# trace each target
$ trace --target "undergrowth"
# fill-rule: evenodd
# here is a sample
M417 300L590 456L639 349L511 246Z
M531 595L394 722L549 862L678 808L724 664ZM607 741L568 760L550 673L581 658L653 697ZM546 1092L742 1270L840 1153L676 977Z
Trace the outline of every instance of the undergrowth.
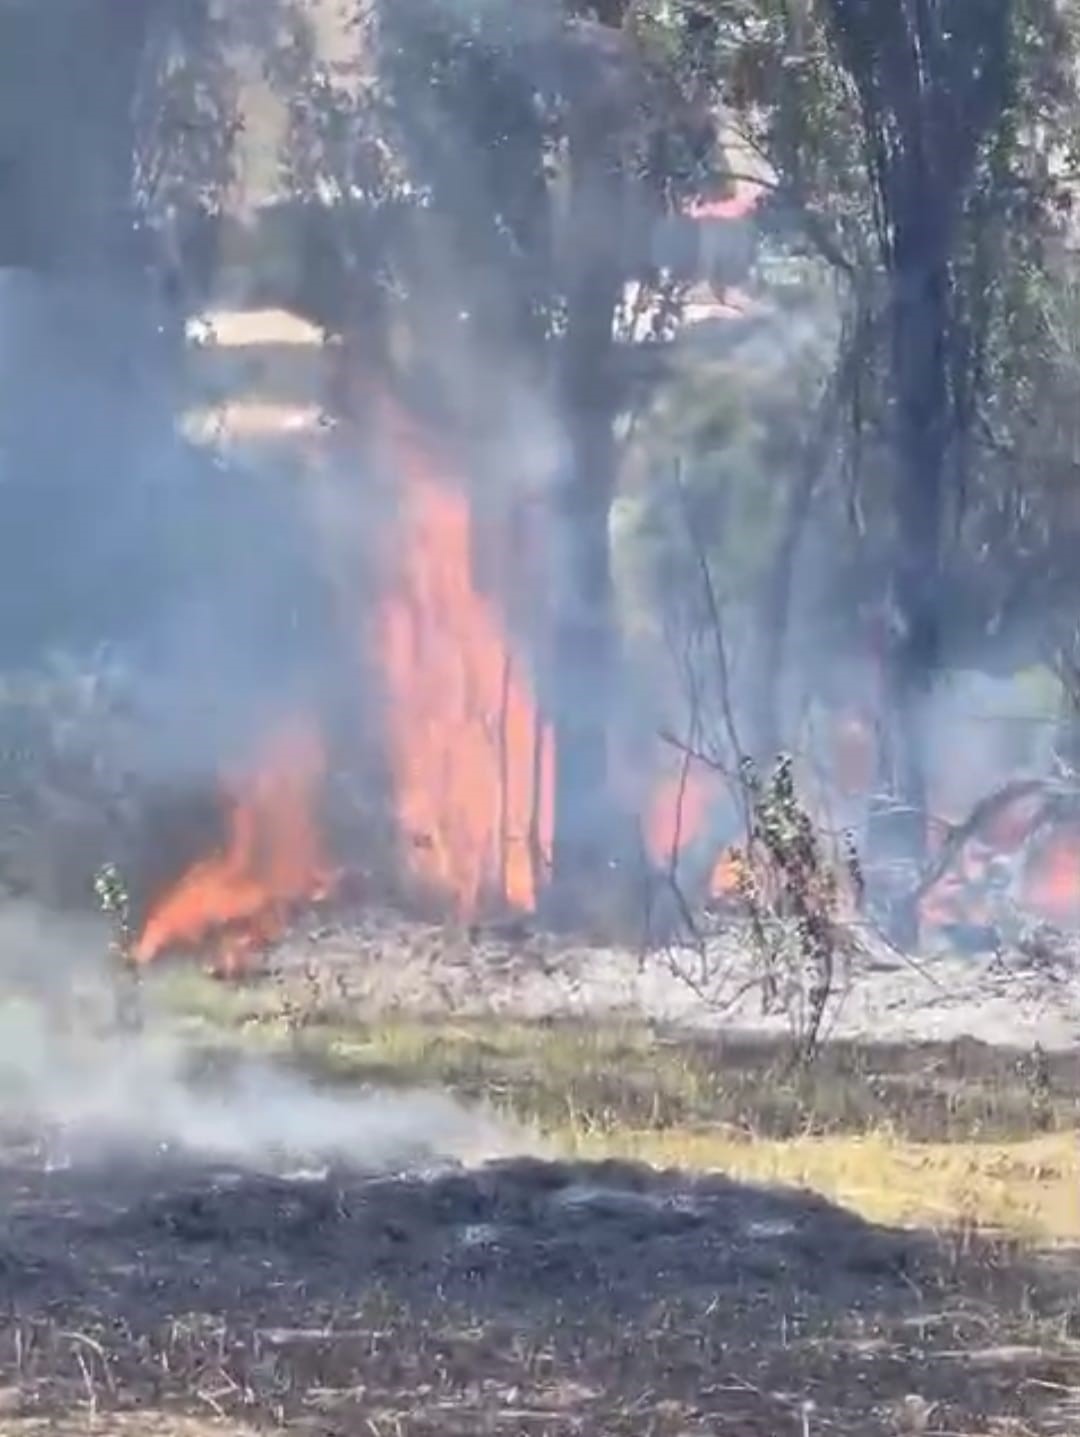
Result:
M230 988L179 971L165 982L169 1000L210 1044L236 1036L333 1084L445 1089L494 1110L545 1151L581 1157L626 1157L661 1167L720 1170L751 1180L779 1181L813 1188L879 1221L980 1222L1041 1239L1080 1238L1080 1159L1073 1136L1080 1117L1080 1063L1074 1055L1012 1055L974 1043L912 1047L831 1043L819 1050L814 1064L793 1068L787 1043L732 1037L722 1043L643 1024L414 1019L400 1014L371 1019L351 1010L339 984L310 973L283 999L279 983Z

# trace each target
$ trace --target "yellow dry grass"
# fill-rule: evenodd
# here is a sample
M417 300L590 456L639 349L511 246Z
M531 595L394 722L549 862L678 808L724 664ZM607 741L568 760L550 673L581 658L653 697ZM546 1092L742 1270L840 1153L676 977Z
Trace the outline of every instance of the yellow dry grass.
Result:
M1080 1242L1080 1146L1074 1134L1061 1134L1010 1143L911 1143L885 1133L771 1140L759 1137L676 1130L661 1132L622 1130L586 1133L569 1130L555 1136L556 1147L586 1158L617 1157L642 1161L657 1166L723 1173L739 1180L799 1187L814 1191L876 1222L897 1226L941 1228L960 1225L1000 1231L1037 1244Z

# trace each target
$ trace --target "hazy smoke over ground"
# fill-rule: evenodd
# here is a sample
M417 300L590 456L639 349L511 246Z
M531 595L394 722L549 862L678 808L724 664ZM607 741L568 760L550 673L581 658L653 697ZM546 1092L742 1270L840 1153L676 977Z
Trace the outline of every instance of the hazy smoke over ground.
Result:
M98 925L53 919L27 904L0 914L0 1107L9 1125L37 1134L51 1162L85 1161L109 1155L169 1153L198 1160L279 1172L330 1165L366 1170L430 1165L445 1160L481 1160L521 1146L504 1126L481 1110L470 1110L446 1096L431 1092L333 1091L288 1068L235 1054L217 1055L150 1006L142 1032L121 1034L109 1022L111 996L104 980L104 935Z

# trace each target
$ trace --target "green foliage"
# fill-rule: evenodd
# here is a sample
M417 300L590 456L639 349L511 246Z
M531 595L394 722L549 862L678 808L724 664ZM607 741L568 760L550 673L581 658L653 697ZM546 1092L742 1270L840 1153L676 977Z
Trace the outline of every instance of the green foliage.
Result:
M137 151L135 157L134 188L142 213L157 225L189 219L193 213L220 211L230 185L236 180L235 149L241 126L238 104L238 80L231 28L208 0L167 0L153 7L135 100Z
M634 441L643 482L617 533L617 564L631 629L659 632L676 607L684 608L697 588L693 549L700 544L716 577L717 594L724 604L753 604L770 578L791 512L792 497L802 479L807 450L834 359L837 326L827 297L810 288L802 291L799 304L747 320L728 320L729 333L705 352L688 350L637 422ZM768 303L768 290L761 288L759 303ZM710 616L699 612L698 621L707 626Z
M748 798L751 829L740 864L742 897L749 916L751 939L762 972L767 1004L782 1003L796 1027L798 1060L809 1061L816 1049L829 1000L833 996L837 961L845 947L839 866L846 869L845 880L860 905L863 882L857 851L848 840L840 864L825 851L819 831L797 790L793 760L784 754L766 779L748 759L742 764L742 781Z
M113 948L118 957L125 961L129 958L132 934L131 925L131 901L125 881L118 867L112 862L103 865L96 874L94 880L94 891L100 911L111 919L114 927Z
M1063 335L1076 311L1061 257L1080 116L1074 77L1075 15L1047 0L988 7L973 0L936 0L925 12L933 41L917 102L930 175L939 194L905 194L915 101L898 6L841 0L815 7L762 0L716 10L700 60L702 86L723 87L733 106L732 125L772 174L758 218L763 253L798 254L832 272L844 337L832 350L847 422L837 433L828 482L815 502L813 525L831 555L821 609L841 622L859 603L884 606L898 543L896 453L898 434L893 289L900 202L917 216L929 206L945 228L948 286L945 324L947 420L940 579L945 661L1011 661L1017 644L1037 647L1049 619L1076 601L1069 560L1078 520L1068 496L1080 446L1074 420L1075 355ZM807 396L782 378L770 414L754 370L722 376L715 385L715 426L694 423L712 462L699 463L695 439L683 434L686 484L711 494L700 516L724 587L743 592L777 540L775 502L743 507L737 497L744 488L775 497L778 477L792 470L747 439L758 423L769 436L792 435L791 451L799 450L797 417ZM674 552L655 543L663 482L647 522L663 593L671 593ZM840 375L845 345L856 357L846 378ZM675 6L680 25L697 7ZM773 293L761 269L762 296Z

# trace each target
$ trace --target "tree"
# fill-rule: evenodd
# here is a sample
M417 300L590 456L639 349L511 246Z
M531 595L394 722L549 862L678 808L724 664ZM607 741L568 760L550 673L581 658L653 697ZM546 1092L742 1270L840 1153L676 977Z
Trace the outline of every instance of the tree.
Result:
M543 705L555 728L557 761L553 908L572 918L607 886L622 839L609 779L609 734L618 678L617 628L611 579L609 520L617 469L616 417L629 401L616 329L629 278L650 279L649 226L685 173L683 135L702 128L672 79L635 30L635 9L625 0L602 7L541 4L525 8L500 0L462 10L436 0L396 0L364 11L359 84L336 86L309 71L304 91L290 78L303 135L301 168L330 178L348 219L337 226L338 254L350 264L349 292L371 292L358 342L368 363L394 364L378 337L390 307L408 319L425 372L413 371L474 438L492 434L513 412L556 437L559 462L549 480L545 543L550 571L547 600L500 594L503 604L526 614ZM514 475L501 474L481 484L484 507L512 508L520 491Z
M910 7L900 2L871 6L860 0L831 0L828 9L830 39L856 91L875 205L880 261L888 279L890 389L894 400L895 494L895 553L891 575L893 614L888 652L889 694L896 720L892 789L907 818L905 847L921 868L925 852L927 805L925 754L919 730L921 711L941 662L942 556L945 522L952 500L948 465L972 424L966 396L954 379L967 368L955 361L966 340L955 302L959 231L967 204L976 188L981 155L1006 123L1011 123L1013 35L1011 0L973 6L965 0L947 0ZM913 911L906 925L912 938Z
M1053 177L1049 164L1070 90L1067 36L1058 7L1038 0L918 0L823 0L816 6L783 2L756 6L756 25L737 59L735 93L752 141L768 156L777 183L765 215L774 233L815 253L833 269L847 291L853 332L869 338L861 371L848 391L852 444L872 433L883 470L870 470L858 448L860 542L874 552L887 582L882 593L887 709L884 782L893 799L893 841L916 868L924 863L928 799L922 714L950 639L973 497L980 488L980 417L994 389L1008 308L1017 298L1018 278L1040 265L1039 241L1052 217ZM914 916L909 908L899 925L912 938Z
M145 614L145 595L154 591L161 536L151 481L168 471L177 451L174 436L175 366L186 314L162 282L166 266L163 239L168 215L187 220L182 195L198 180L204 194L216 179L201 151L180 175L178 151L200 147L220 111L193 120L162 99L169 86L187 92L190 69L177 87L182 60L211 22L202 0L160 0L133 6L121 0L63 0L45 6L14 0L0 8L0 256L10 267L0 363L4 370L3 463L6 498L2 551L4 577L12 596L0 634L0 653L9 665L33 664L49 646L88 647L129 632L133 614ZM170 268L190 267L187 254ZM228 126L216 144L229 144Z

